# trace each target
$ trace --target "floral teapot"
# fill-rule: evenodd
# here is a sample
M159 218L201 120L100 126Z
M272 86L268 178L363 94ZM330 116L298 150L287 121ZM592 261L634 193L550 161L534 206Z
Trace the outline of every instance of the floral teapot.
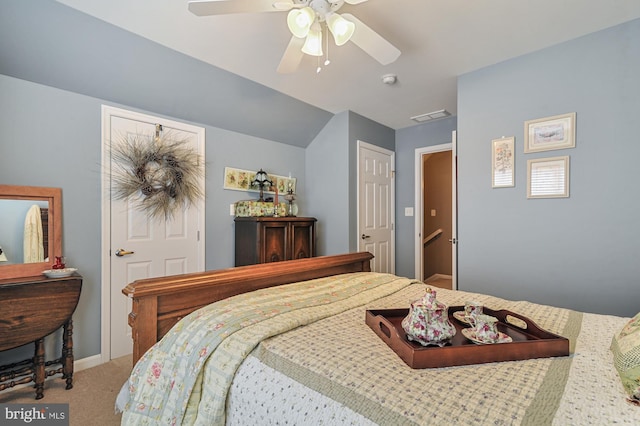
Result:
M449 321L448 314L448 307L444 304L436 300L436 292L427 286L426 295L421 299L417 300L412 303L408 314L402 321L401 325L410 341L415 341L424 346L431 345L437 345L441 347L450 341L456 333L456 327Z

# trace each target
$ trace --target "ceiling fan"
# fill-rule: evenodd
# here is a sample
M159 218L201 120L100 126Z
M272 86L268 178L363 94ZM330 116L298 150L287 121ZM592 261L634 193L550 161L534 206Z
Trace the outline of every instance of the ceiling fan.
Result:
M288 12L287 25L293 34L277 69L278 73L290 73L296 71L304 55L323 56L322 27L326 28L333 36L336 45L340 46L347 42L351 41L381 64L386 65L395 61L402 52L353 15L348 13L338 14L337 11L346 3L352 5L362 3L368 0L195 0L188 3L188 10L198 16L267 12Z

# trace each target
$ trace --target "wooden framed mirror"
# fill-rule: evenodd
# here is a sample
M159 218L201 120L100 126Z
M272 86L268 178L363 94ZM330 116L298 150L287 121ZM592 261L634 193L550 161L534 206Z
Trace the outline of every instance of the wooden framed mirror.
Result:
M0 234L0 247L2 247L4 256L0 262L0 279L17 278L41 275L43 271L51 268L56 256L62 256L62 194L60 188L0 185L0 202L3 222L8 226L9 222L13 224L9 229L4 229ZM24 245L19 243L12 243L6 247L3 238L9 239L11 233L14 241L18 238L21 232L24 240L25 219L24 206L34 205L43 206L40 210L47 213L41 218L43 226L42 233L45 253L42 261L24 260ZM9 212L15 210L17 216L13 218L8 217Z

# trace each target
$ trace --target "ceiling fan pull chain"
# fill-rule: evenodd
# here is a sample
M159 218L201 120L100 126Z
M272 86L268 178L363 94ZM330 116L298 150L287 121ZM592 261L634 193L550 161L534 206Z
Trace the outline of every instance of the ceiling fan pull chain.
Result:
M330 64L329 55L329 37L326 37L326 50L325 48L326 54L326 59L324 63L325 66L327 66Z

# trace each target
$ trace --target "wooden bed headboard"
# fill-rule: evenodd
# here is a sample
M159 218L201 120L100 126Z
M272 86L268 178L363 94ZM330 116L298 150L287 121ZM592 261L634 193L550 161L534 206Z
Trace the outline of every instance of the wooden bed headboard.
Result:
M179 320L193 311L216 301L239 294L263 288L345 273L370 271L370 261L374 256L367 252L354 253L245 266L197 273L138 280L127 285L121 292L132 299L132 310L128 318L128 324L132 327L134 364L152 346Z

